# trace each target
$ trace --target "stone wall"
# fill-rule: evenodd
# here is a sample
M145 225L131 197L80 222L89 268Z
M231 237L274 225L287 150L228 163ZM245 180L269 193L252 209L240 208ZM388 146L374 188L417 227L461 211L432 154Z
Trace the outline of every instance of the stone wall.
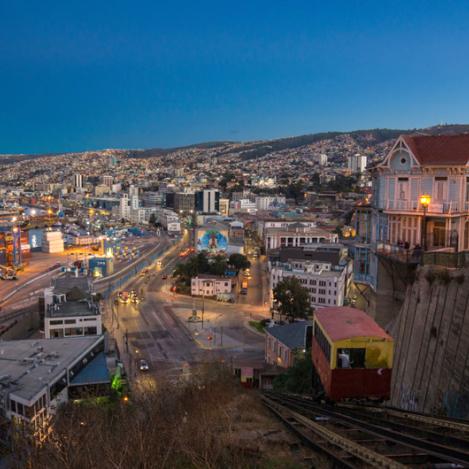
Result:
M392 389L392 404L404 409L469 419L469 270L449 270L427 266L418 270L415 282L407 288L405 299L391 332L395 340L395 350Z

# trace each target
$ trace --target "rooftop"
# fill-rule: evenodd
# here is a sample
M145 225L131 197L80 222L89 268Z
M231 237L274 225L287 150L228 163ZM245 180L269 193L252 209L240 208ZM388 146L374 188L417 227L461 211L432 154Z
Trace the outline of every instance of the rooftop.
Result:
M106 362L106 358L103 351L94 357L87 365L87 366L80 371L71 381L71 385L87 385L94 384L107 383L110 381L109 372L107 368Z
M315 319L322 327L332 341L337 341L355 337L370 337L381 338L387 340L393 340L374 320L363 311L349 307L326 307L316 310L314 314Z
M69 301L61 303L50 305L47 312L46 316L55 318L62 317L86 316L99 315L100 313L97 304L87 301Z
M102 340L102 336L88 336L86 337L73 337L61 339L52 339L0 341L0 397L6 396L11 393L27 401L33 399L47 384L55 382L63 374L65 369L71 366L78 357L95 344Z
M68 294L71 290L78 289L85 293L90 293L90 286L89 281L87 277L77 277L73 275L68 275L56 278L54 282L54 294Z
M286 346L291 349L304 348L306 344L306 327L312 325L312 321L300 321L292 323L283 325L274 326L266 329L266 333L276 338Z
M270 256L272 258L276 257L281 262L286 262L292 260L306 260L331 263L333 265L338 265L341 259L341 252L342 246L338 245L338 249L332 251L314 250L304 249L301 247L284 247L277 250L271 251Z
M469 160L469 134L459 134L455 135L407 135L402 137L404 141L418 160L420 164L429 165L466 165Z

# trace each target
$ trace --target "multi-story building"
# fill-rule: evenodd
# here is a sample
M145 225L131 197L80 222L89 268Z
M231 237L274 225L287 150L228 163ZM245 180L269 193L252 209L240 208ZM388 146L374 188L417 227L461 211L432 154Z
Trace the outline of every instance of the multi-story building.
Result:
M230 294L232 291L232 278L223 277L212 275L200 275L191 279L191 294L194 296L198 296L213 297L213 296Z
M270 286L272 291L278 283L288 277L296 277L300 282L309 292L311 307L318 308L328 306L342 306L344 302L345 292L347 280L347 265L335 265L331 262L297 259L293 259L285 262L277 261L272 262L270 272Z
M121 199L120 198L119 211L119 215L121 218L126 219L126 220L130 218L130 212L129 199L128 194L124 193L123 192Z
M348 170L352 173L362 173L365 171L367 164L367 156L365 155L356 154L354 155L349 155L347 158L347 166Z
M263 232L264 238L264 242L266 251L282 247L296 247L305 246L309 244L326 243L338 243L338 234L316 227L315 228L307 226L299 222L280 228L274 227L268 228L264 228Z
M83 187L83 178L81 174L78 173L74 175L74 187L77 191L81 191Z
M102 177L102 184L106 186L110 189L112 188L113 182L114 177L109 175L105 175L103 176Z
M255 200L257 210L270 210L277 209L280 207L285 206L286 202L286 198L283 196L258 196Z
M219 201L219 209L220 215L227 216L229 216L229 214L230 200L226 198L220 198Z
M179 216L171 210L165 209L159 209L155 211L158 221L165 230L167 230L168 234L176 234L180 233L181 229L181 225Z
M195 192L178 192L174 194L174 210L178 213L192 213L195 209Z
M102 335L102 320L99 305L93 298L90 280L86 277L78 277L71 275L67 275L54 280L54 286L44 289L44 330L46 339L68 337L92 335Z
M220 198L220 192L215 189L203 189L205 190L195 192L195 207L196 211L204 213L218 213L220 208L219 204Z
M372 169L373 191L371 201L360 204L357 208L355 216L356 232L354 277L356 281L367 283L375 289L377 285L379 264L377 256L381 253L397 253L404 254L409 258L417 259L423 251L437 251L449 253L456 253L469 250L469 134L430 136L422 135L407 135L399 137L384 161Z

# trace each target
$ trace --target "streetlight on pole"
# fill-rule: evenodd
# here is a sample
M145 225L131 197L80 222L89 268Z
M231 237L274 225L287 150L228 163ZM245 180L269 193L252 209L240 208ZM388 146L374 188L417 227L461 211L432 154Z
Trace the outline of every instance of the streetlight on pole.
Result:
M427 240L426 225L427 211L429 206L431 202L431 196L427 194L424 194L420 196L420 203L423 209L422 231L422 242L423 251L424 253L427 249Z

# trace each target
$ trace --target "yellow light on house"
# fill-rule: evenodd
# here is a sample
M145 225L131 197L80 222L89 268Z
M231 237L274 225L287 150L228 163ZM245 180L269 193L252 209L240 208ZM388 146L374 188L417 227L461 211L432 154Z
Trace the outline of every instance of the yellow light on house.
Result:
M47 211L49 215L52 215L53 212L52 209L49 208Z
M420 196L420 203L423 207L427 208L430 205L431 201L431 196L427 194L425 194Z

